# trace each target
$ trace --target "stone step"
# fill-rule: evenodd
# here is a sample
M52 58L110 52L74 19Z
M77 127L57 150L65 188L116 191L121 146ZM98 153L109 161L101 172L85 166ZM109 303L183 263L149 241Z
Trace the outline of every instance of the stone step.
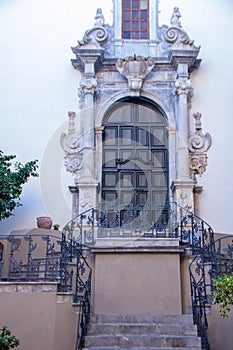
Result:
M88 347L90 348L85 348L82 350L117 350L121 349L126 350L141 350L145 348L143 347L127 347L123 348L115 347ZM146 350L161 350L161 347L147 347ZM174 350L174 347L163 347L162 350ZM185 347L176 347L175 350L186 350L187 348ZM198 347L192 347L194 348L189 348L187 349L190 350L199 350L202 348Z
M92 315L91 316L91 324L96 323L114 323L112 324L119 323L129 323L138 324L136 323L143 324L143 323L150 324L187 324L189 325L193 323L193 319L191 314L174 315L152 314L98 314L94 314Z
M189 324L168 324L160 323L162 324L152 323L141 323L143 324L137 323L114 323L116 324L108 323L92 323L89 328L88 335L96 335L105 334L112 335L139 334L166 335L188 335L197 336L197 329L195 325Z
M85 347L90 349L92 347L112 347L127 348L138 347L145 348L158 347L164 348L166 347L177 348L181 347L189 349L190 348L201 348L201 342L199 338L195 336L177 336L173 335L171 336L159 335L161 336L153 335L131 335L116 335L115 336L109 335L104 335L86 336L85 343Z
M130 350L155 350L159 349L166 350L174 349L179 350L201 350L201 341L199 337L197 337L197 330L193 323L192 315L164 315L127 314L117 314L112 315L106 314L96 314L91 316L91 321L85 341L85 350L115 350L119 349Z

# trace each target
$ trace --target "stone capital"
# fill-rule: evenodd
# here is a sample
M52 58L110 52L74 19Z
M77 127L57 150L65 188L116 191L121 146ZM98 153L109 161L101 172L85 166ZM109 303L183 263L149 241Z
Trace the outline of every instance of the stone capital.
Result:
M193 91L191 80L186 77L187 76L183 77L181 76L180 78L179 76L175 82L175 93L179 95L180 95L184 94L188 96L192 95Z
M80 85L80 90L79 92L80 96L83 95L89 94L94 95L97 89L97 80L95 78L91 77L92 78L86 78L86 79L81 81L79 85Z

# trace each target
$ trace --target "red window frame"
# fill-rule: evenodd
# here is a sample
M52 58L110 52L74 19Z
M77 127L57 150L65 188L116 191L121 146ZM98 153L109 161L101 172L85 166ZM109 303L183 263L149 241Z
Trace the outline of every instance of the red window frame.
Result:
M145 39L145 40L149 39L149 0L122 0L122 39L132 39L141 40ZM142 1L144 4L146 1L146 8L139 7L142 5Z

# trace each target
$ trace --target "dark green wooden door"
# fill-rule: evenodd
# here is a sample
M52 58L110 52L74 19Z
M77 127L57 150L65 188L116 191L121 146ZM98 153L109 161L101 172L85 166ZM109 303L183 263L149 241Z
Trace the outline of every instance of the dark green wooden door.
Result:
M167 132L165 122L163 116L155 109L148 105L137 103L123 102L125 103L118 103L114 109L106 116L105 120L103 138L103 156L102 179L102 210L107 212L109 222L124 225L136 220L145 222L146 226L150 226L159 221L167 221L168 191L168 162L167 139Z

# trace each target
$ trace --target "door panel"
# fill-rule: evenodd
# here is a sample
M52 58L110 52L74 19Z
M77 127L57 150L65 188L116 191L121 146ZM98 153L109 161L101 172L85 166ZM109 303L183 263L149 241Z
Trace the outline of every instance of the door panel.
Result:
M110 227L117 224L126 225L144 215L142 222L147 221L147 225L153 225L157 222L168 220L167 208L168 200L168 185L167 138L166 125L164 120L160 113L156 110L139 104L131 103L121 103L106 119L103 137L103 155L102 182L102 210L108 218Z

